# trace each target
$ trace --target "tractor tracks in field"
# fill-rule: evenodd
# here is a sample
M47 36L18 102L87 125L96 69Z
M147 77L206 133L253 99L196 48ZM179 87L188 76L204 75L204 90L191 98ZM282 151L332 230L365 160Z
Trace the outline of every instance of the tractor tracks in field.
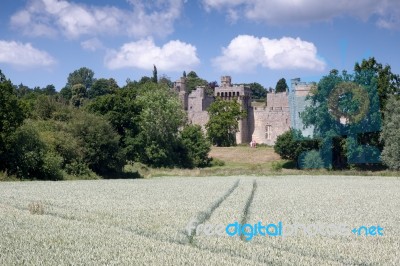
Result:
M212 215L229 196L238 188L240 184L244 185L239 178L231 188L226 191L221 197L216 200L205 210L200 212L193 218L188 222L187 227L183 230L184 234L187 238L185 242L190 245L195 246L194 241L196 234L196 230L197 226L206 222L210 219ZM257 188L257 184L256 180L253 180L252 187L251 191L245 202L241 215L240 224L246 224L250 217L250 211L251 207ZM242 235L241 238L244 241L246 241ZM187 230L186 228L191 228L191 230Z
M246 201L246 203L243 210L242 217L240 224L242 224L242 225L247 223L250 217L250 211L251 205L253 201L257 188L257 184L256 180L253 180L253 186L250 194ZM242 241L246 241L245 236L243 234L240 236Z
M198 225L202 224L208 220L216 209L221 205L221 203L227 199L239 185L240 181L240 179L238 179L221 197L216 200L205 210L200 212L193 218L189 222L187 227L191 226L193 229L189 231L190 230L184 230L185 234L187 237L188 243L192 245L193 243L194 237L196 233L196 229Z

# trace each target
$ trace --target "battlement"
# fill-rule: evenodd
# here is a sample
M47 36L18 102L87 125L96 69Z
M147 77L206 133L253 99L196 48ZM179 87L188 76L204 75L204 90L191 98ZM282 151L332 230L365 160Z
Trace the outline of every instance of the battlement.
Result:
M300 78L293 78L295 79L291 79L291 92L294 92L296 96L307 96L310 92L310 91L316 84L315 82L311 82L307 83L308 82L302 82Z

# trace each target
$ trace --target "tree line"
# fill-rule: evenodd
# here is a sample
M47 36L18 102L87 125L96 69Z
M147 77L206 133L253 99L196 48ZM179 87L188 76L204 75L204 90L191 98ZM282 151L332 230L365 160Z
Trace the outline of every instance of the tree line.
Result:
M170 89L165 77L157 80L156 67L153 73L153 78L145 77L138 81L127 80L126 85L120 88L114 79L95 79L93 70L83 67L69 74L65 87L58 92L50 85L44 88L29 88L21 84L16 86L0 72L0 171L24 179L37 179L60 180L68 177L91 178L98 175L106 177L118 176L127 162L139 162L156 167L183 167L188 168L209 166L211 160L208 156L211 145L199 126L188 124L187 117L175 92Z

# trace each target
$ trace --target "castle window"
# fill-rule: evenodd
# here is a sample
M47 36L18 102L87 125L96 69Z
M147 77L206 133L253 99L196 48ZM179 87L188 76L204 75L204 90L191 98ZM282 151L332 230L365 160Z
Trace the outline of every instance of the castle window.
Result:
M272 129L271 125L266 125L266 138L267 140L271 140L272 138Z
M217 91L217 97L221 96L220 95L219 91L218 93Z
M231 97L232 96L230 91L229 93L229 97Z
M237 96L240 96L240 94L241 93L237 92Z

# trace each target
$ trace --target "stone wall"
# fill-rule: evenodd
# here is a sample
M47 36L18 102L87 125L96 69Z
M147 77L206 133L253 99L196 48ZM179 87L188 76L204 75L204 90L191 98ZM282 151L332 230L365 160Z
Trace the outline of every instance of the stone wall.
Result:
M311 87L315 84L301 82L300 79L292 79L291 92L273 93L268 93L266 104L262 106L251 106L251 92L250 88L240 85L231 85L231 76L223 76L221 79L221 86L215 88L214 97L206 95L204 87L200 87L188 94L186 91L186 79L182 78L174 83L174 88L178 93L188 114L188 119L190 123L201 125L204 131L205 126L209 119L207 109L212 102L218 97L224 100L235 100L239 101L241 108L247 112L247 117L239 121L239 131L236 135L236 140L238 144L243 143L248 143L252 140L273 146L278 136L290 129L290 127L301 129L304 135L312 134L312 128L303 129L303 125L299 115L309 103L305 102L305 97L309 94Z
M277 137L286 131L290 129L290 113L289 108L288 93L284 92L280 93L271 93L267 94L267 105L262 107L258 106L253 107L254 127L252 134L252 139L258 143L264 143L270 145L274 145Z
M205 131L205 125L208 121L209 120L209 116L207 110L210 104L214 101L214 97L210 96L208 96L205 92L205 88L203 87L198 87L188 95L188 118L190 123L200 125Z

